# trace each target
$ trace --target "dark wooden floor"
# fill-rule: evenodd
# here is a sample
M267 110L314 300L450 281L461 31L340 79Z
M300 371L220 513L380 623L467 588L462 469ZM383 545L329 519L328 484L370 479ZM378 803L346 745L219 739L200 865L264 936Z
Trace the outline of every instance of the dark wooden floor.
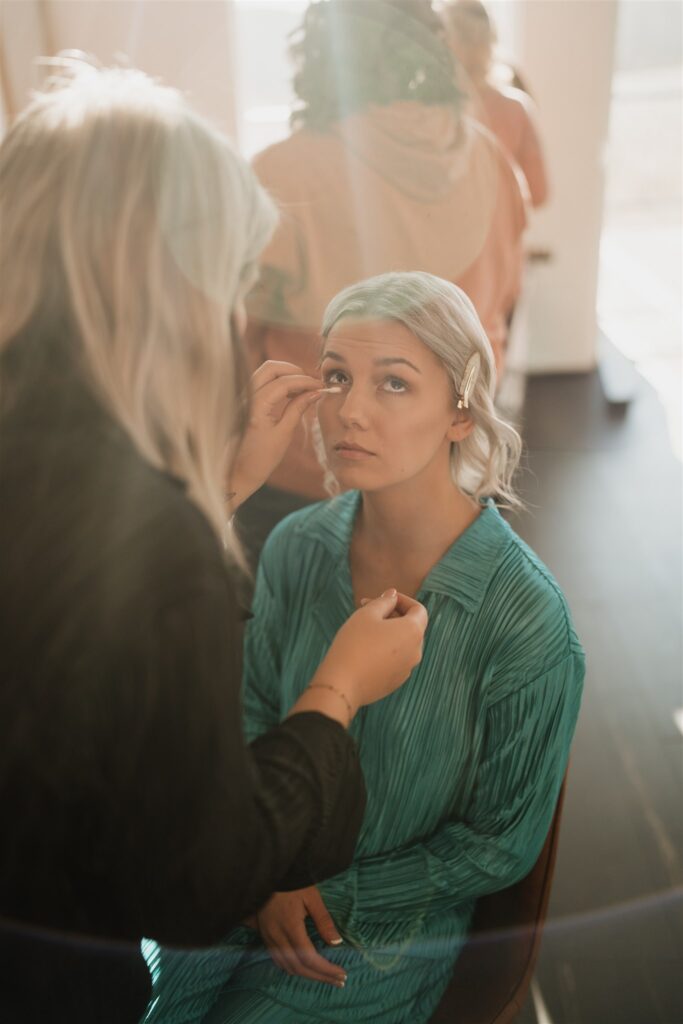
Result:
M683 1024L683 739L671 716L683 704L681 598L681 466L672 455L661 406L645 381L640 381L635 401L627 407L610 407L603 397L597 374L533 378L528 387L523 430L529 456L521 487L530 509L511 523L555 573L568 598L580 638L586 648L588 669L583 707L574 745L550 915L536 976L551 1024ZM536 1020L530 1006L521 1024Z

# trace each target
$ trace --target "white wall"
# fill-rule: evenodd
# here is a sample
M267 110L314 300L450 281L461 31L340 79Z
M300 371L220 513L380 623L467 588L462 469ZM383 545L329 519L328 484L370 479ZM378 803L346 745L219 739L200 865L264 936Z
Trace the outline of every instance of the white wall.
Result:
M25 104L29 97L30 89L35 87L39 80L33 64L35 58L46 50L40 8L36 0L4 0L0 5L0 22L1 46L0 57L3 61L2 75L3 101L8 117L14 116Z
M234 84L234 41L232 4L220 0L50 0L44 5L55 50L78 49L94 54L105 65L120 57L188 93L195 107L234 137L237 105ZM32 78L34 86L39 79L29 65L34 57L45 53L46 48L35 25L37 4L30 0L5 0L3 11L5 49L12 52L11 71L20 107L25 101L28 81Z
M611 92L617 10L617 0L520 0L515 5L514 48L520 69L539 103L541 124L553 193L548 206L534 214L529 240L532 247L551 250L551 262L533 268L533 291L529 308L528 358L530 373L590 370L595 364L597 336L596 303L599 247L602 224L606 145Z

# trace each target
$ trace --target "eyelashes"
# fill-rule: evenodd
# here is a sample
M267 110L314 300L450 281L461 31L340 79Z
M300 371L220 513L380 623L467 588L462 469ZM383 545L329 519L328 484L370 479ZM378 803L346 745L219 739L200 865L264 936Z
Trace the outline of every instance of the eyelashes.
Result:
M398 395L407 392L409 389L407 382L400 378L395 376L390 376L383 379L379 387L385 393ZM343 371L336 369L332 369L323 373L323 379L326 385L331 386L346 387L350 382L348 375Z
M324 382L328 385L345 386L348 382L348 376L339 370L329 370L322 374Z
M395 394L401 394L408 390L408 385L401 378L393 377L388 377L383 383L383 390ZM399 385L398 389L392 385Z

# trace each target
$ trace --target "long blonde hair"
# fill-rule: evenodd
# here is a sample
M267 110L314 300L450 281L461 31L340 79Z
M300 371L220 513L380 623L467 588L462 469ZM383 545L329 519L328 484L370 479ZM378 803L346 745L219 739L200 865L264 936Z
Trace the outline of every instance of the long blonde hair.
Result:
M359 282L345 289L332 299L324 314L321 334L324 341L338 322L346 318L355 320L394 321L401 323L438 357L449 377L454 406L458 397L468 362L475 353L479 355L479 371L470 395L468 413L475 426L464 440L451 445L451 475L458 488L478 501L492 496L502 507L520 507L522 503L515 493L512 480L521 455L522 441L516 430L497 414L494 404L495 384L495 365L491 346L472 303L465 293L454 284L426 272L391 272Z
M0 359L35 323L68 324L79 368L88 386L149 463L183 478L191 496L239 562L239 545L226 531L226 475L243 420L240 391L245 385L244 360L231 324L234 307L277 220L275 206L224 136L191 110L179 92L156 83L140 71L120 68L98 69L82 61L64 60L47 86L16 121L0 147Z

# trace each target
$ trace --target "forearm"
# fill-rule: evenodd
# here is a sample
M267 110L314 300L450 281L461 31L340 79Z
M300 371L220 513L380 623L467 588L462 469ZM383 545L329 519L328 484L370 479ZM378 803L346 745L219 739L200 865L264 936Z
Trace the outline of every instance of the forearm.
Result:
M240 506L253 494L257 491L260 485L242 478L238 473L231 476L229 488L225 496L226 506L226 513L229 519L235 515Z
M145 835L152 833L144 849L145 874L138 876L126 896L139 919L143 933L167 945L200 946L218 941L229 929L261 906L275 890L299 889L346 870L351 862L365 805L365 789L354 744L338 725L319 715L306 714L268 731L247 748L245 770L237 777L234 764L229 786L216 776L214 785L175 787L173 826L164 813L165 831L152 827L155 817L140 807L140 815L146 819ZM175 854L164 853L167 841Z
M144 648L144 675L156 700L145 715L146 726L123 768L121 805L126 807L130 828L114 830L124 844L116 856L127 872L125 898L145 934L167 944L196 945L211 943L263 903L273 891L286 886L299 887L345 869L350 863L365 804L364 786L354 743L339 724L320 714L298 714L246 745L241 727L236 653L242 641L234 598L221 575L212 586L189 590L182 602L164 610L139 638ZM249 690L264 719L278 713L277 694L256 692L265 681L252 673ZM138 688L131 685L123 704L140 700ZM142 673L138 666L125 678L138 679ZM256 633L253 644L262 650L262 634Z
M489 837L479 836L463 825L455 824L441 830L434 839L388 855L359 861L352 870L356 872L354 913L362 920L383 920L389 914L393 918L423 913L443 913L460 902L508 887L529 872L537 854L536 845L521 849Z
M279 860L289 865L277 888L282 890L304 887L346 870L352 859L366 804L365 788L356 746L340 725L324 714L301 712L292 717L251 744L251 753L258 766L261 799L260 810L272 832L285 846Z
M487 715L488 740L479 770L475 795L462 820L445 823L431 838L388 854L359 861L352 870L356 872L356 912L366 918L383 918L389 905L393 914L446 910L457 902L506 888L525 876L535 863L550 825L566 766L581 693L582 666L571 656L552 670L495 704Z

